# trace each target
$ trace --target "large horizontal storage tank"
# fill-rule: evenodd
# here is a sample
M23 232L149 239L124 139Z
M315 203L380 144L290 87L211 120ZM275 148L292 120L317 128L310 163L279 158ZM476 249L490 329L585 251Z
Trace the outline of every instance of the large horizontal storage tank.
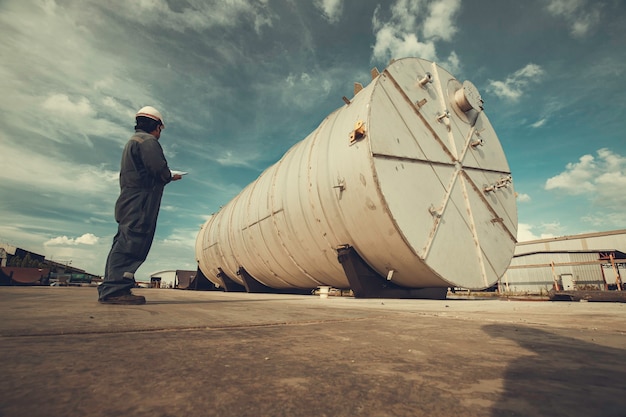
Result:
M200 271L217 286L227 286L227 281L245 285L246 277L273 289L307 289L323 286L355 288L344 265L338 261L338 252L350 248L383 282L380 288L392 286L400 288L455 287L477 289L492 286L509 266L515 248L517 224L516 202L509 167L497 136L483 111L483 101L471 81L460 82L437 64L417 58L407 58L392 62L382 73L372 70L372 81L365 89L355 83L355 96L323 121L318 128L293 147L202 226L196 241L196 256Z

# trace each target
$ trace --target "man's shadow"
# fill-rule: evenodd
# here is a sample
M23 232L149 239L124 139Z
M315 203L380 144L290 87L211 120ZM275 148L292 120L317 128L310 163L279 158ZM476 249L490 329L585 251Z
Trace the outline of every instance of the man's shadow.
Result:
M509 361L503 376L504 382L503 391L494 406L492 416L573 416L626 417L626 348L616 348L599 345L593 342L593 331L588 330L581 334L581 339L566 337L539 329L514 325L496 324L486 326L482 329L493 337L510 339L529 352L527 356L515 355L515 359ZM626 339L623 335L615 334L613 341ZM598 337L613 338L605 333L598 333ZM506 362L510 359L500 358Z

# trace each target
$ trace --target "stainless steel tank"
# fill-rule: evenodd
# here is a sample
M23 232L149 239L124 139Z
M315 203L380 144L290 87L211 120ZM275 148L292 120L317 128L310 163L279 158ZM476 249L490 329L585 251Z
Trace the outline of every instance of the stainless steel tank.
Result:
M202 226L196 241L196 256L200 271L219 287L224 274L242 285L241 268L264 286L278 289L327 287L346 288L350 286L337 256L337 249L346 245L353 247L363 260L381 276L400 287L414 288L454 286L475 289L491 286L503 275L512 258L516 242L517 220L516 200L509 167L497 136L483 111L483 100L472 83L459 81L437 64L416 57L393 61L381 74L373 70L372 81L365 89L355 84L355 96L323 121L318 128L293 147Z

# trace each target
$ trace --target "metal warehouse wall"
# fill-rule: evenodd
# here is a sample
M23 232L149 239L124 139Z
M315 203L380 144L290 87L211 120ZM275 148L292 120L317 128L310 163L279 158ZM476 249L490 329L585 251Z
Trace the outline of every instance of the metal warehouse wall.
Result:
M596 252L582 253L552 252L541 252L514 257L508 270L501 279L499 288L501 292L524 293L545 293L554 288L554 281L558 281L559 289L605 289L605 283L602 266L598 261L600 255ZM611 278L607 278L610 282Z

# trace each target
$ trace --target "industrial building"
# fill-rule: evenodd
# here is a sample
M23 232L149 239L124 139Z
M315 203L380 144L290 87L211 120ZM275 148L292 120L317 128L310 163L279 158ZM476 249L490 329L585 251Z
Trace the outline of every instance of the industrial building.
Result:
M561 291L592 290L623 290L623 278L626 271L626 230L615 230L604 232L583 234L520 242L516 246L515 253L509 267L498 283L498 290L502 293L544 294L551 290Z
M71 261L61 262L57 262L46 259L44 255L39 254L8 244L0 243L0 286L29 285L74 285L87 284L99 281L100 278L81 269L71 266Z
M196 276L196 270L164 270L162 271L155 272L150 275L150 282L149 286L153 288L169 288L192 289L214 289L214 285L201 285L195 280Z

